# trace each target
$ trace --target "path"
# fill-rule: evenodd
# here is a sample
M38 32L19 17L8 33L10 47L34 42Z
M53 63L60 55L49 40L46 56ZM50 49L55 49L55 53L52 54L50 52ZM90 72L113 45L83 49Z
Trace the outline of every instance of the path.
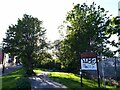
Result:
M2 65L0 65L0 76L4 75L18 68L21 68L23 66L21 65L17 65L9 66L5 68L5 72L3 74L2 72Z
M37 76L29 77L31 84L31 86L32 90L57 90L55 89L59 90L63 90L61 89L67 90L71 90L69 89L65 86L54 81L48 78L47 76L49 72L43 72L40 74L35 75Z

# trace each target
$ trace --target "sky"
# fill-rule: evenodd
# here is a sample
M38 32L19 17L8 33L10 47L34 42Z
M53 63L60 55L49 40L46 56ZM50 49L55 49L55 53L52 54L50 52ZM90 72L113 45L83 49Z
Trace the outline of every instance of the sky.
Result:
M8 26L12 24L16 24L18 19L23 17L23 14L28 14L34 16L32 17L36 17L40 20L43 21L43 26L47 29L47 33L46 35L48 39L48 40L53 41L57 39L59 39L58 27L62 24L65 19L67 12L71 10L73 7L73 3L76 4L80 3L81 4L85 2L88 4L90 4L94 1L97 5L101 5L100 6L105 8L106 11L110 11L108 12L114 16L117 16L118 14L118 1L120 1L120 0L0 0L0 43L1 43L3 38L5 37L5 33L8 28ZM113 36L112 38L114 38Z

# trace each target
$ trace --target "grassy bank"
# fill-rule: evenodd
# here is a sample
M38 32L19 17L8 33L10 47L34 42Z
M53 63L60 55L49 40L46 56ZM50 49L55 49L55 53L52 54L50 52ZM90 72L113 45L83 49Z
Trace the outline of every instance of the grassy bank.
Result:
M1 76L0 75L0 79L2 79L2 87L3 89L7 89L16 88L16 84L17 80L23 77L23 72L25 71L21 68L19 69L17 69L5 75Z
M14 70L11 72L5 75L1 76L0 75L0 79L2 79L2 90L6 90L11 89L12 90L13 89L17 89L18 87L21 88L21 87L24 88L30 88L31 87L29 82L28 78L24 76L24 72L25 72L23 68L19 68L19 69Z
M72 73L57 72L50 72L48 76L50 78L55 81L64 85L72 89L73 90L82 90L80 89L85 90L89 90L94 89L95 90L99 90L98 87L98 82L96 80L90 79L83 77L83 86L85 86L81 88L80 81L80 76L78 75L76 75ZM117 90L114 88L116 87L109 84L111 83L107 83L106 87L107 89L106 90L110 89L111 90ZM43 71L49 71L47 69L43 69L38 68L34 69L34 72L39 73ZM103 90L103 84L101 84L102 90Z
M5 90L12 89L16 89L18 84L18 86L20 86L24 87L25 86L25 84L30 87L27 77L24 76L25 71L24 70L23 68L19 68L19 69L14 70L11 72L5 75L1 76L0 75L0 80L2 80L2 89ZM33 70L37 75L38 73L42 72L42 69L37 68ZM24 86L23 85L24 83Z
M76 75L72 73L56 72L50 72L48 76L53 80L62 84L73 90L91 90L93 88L97 88L93 90L100 90L96 87L98 87L97 81L90 79L86 79L88 78L83 77L83 86L85 87L81 88L80 83L80 79L79 75ZM21 69L17 69L13 71L8 74L1 76L0 75L0 79L2 79L2 86L3 90L11 89L15 89L17 87L16 84L17 84L23 87L22 85L24 84L25 86L26 82L28 83L26 79L24 79L24 73L24 69L20 68ZM37 74L42 72L43 71L48 71L45 69L36 68L35 70L34 68L34 72L37 73ZM106 87L110 89L111 90L113 90L111 89L116 87L108 85L107 85ZM30 85L28 84L27 84L28 86ZM21 79L22 77L23 79Z
M83 89L85 90L89 88L89 89L93 89L94 88L99 89L97 88L98 86L97 81L91 79L87 79L83 77L83 86L85 87L81 88L80 83L80 77L77 75L71 73L57 72L50 72L48 76L53 80L67 86L68 87L74 90L82 90L80 89L84 90ZM110 89L111 88L116 88L113 86L108 86L107 84L106 88Z
M33 71L37 74L41 73L43 71L47 71L47 69L35 68Z

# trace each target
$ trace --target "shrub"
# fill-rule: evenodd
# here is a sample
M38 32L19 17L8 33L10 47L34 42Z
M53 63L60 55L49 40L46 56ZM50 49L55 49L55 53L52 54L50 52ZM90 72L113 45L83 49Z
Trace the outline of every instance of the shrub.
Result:
M18 90L23 90L23 89L27 90L31 90L31 85L29 81L29 79L24 77L25 78L22 78L18 79L17 83L16 84Z

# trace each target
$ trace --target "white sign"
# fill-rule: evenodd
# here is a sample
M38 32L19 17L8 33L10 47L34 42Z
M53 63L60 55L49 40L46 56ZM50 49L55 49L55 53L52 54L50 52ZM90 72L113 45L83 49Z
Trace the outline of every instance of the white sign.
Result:
M97 70L96 59L97 58L82 58L81 61L81 69L84 70Z

